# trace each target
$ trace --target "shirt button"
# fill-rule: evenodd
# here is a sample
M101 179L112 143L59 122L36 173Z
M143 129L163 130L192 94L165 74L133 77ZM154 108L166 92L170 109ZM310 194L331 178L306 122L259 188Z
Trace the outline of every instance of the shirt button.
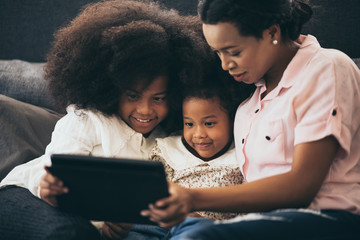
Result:
M335 110L334 111L333 109L332 114L334 117L337 113L337 111Z
M272 139L268 136L264 137L268 140L270 140Z
M242 140L242 144L244 144L244 137Z
M259 109L257 109L256 108L255 113L258 113L259 111Z

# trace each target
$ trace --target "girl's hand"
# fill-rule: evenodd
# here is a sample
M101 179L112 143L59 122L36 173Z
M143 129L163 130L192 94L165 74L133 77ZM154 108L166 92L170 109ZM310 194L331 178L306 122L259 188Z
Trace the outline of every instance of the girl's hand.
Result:
M118 223L108 222L104 222L104 224L102 228L103 232L103 233L107 238L112 239L122 239L126 237L130 231L132 227L132 224L124 223Z
M141 215L149 217L151 221L157 222L161 227L168 228L180 223L185 219L189 212L191 212L193 208L191 190L182 187L174 183L169 183L169 189L170 197L162 199L158 201L154 204L150 204L149 209L141 211Z
M68 188L64 186L63 182L51 174L46 170L46 172L42 178L41 177L40 186L40 197L46 202L55 207L57 206L57 202L56 197L63 194L68 193Z

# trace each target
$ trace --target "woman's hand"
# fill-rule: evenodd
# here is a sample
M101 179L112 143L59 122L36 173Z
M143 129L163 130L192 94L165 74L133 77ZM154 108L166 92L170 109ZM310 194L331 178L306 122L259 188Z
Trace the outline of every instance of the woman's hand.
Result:
M46 202L55 207L57 207L57 202L56 197L63 194L68 193L68 188L64 186L63 182L51 174L46 170L46 172L42 178L41 177L40 186L40 197Z
M141 211L141 215L149 217L151 221L157 222L161 227L168 228L180 223L185 219L189 212L191 212L193 208L191 190L182 187L174 183L169 183L169 189L170 197L162 199L158 201L154 204L150 204L149 209Z
M104 222L104 224L102 228L103 233L107 238L112 239L122 239L126 237L130 231L132 227L132 224L124 223L118 223L108 222Z

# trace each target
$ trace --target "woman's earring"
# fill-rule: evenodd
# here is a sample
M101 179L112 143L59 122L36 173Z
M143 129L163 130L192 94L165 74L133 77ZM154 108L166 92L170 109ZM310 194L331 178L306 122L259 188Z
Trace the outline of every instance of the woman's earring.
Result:
M272 41L273 46L274 45L277 45L278 43L278 39L277 41L276 39Z

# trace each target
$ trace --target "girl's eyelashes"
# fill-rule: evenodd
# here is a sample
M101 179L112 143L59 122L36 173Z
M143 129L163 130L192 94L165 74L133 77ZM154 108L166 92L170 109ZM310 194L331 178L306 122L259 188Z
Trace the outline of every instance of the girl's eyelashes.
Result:
M184 122L184 125L188 127L192 127L194 124L190 122Z
M204 126L205 125L207 127L212 127L217 123L215 122L205 122Z
M215 126L217 122L213 121L211 122L206 122L203 124L207 127L211 127L210 128ZM184 120L184 125L188 127L193 127L194 125L194 123L189 122L185 122Z
M125 93L128 101L133 101L131 102L137 101L142 98L142 95L139 93L134 92L130 91L128 91ZM165 95L154 96L152 97L152 101L156 103L163 103L167 101L167 96Z
M159 96L155 97L152 99L156 102L161 103L167 100L167 96L157 97Z
M140 96L138 94L132 93L126 93L126 96L129 101L137 101L135 100L139 99Z

